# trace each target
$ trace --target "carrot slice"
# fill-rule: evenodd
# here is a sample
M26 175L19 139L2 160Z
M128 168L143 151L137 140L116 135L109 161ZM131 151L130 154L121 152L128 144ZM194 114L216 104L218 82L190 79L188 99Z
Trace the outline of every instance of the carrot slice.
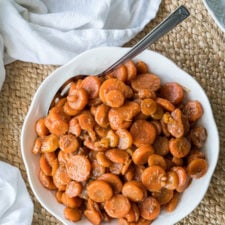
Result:
M203 114L203 108L200 102L198 101L189 101L184 107L183 111L186 116L188 117L189 121L194 122L201 118Z
M165 171L167 167L167 165L165 159L161 156L157 154L151 154L148 158L148 165L151 166L157 165L164 169Z
M134 65L133 61L130 60L128 61L124 64L127 70L127 81L130 81L136 78L137 74L137 70L135 64Z
M173 190L170 190L166 188L162 188L159 192L153 192L152 195L154 197L157 199L160 205L164 205L168 203L173 197Z
M175 192L173 197L170 201L166 206L165 209L167 212L171 212L174 211L178 204L181 196L181 194L177 192Z
M144 201L140 203L140 213L143 218L147 220L153 220L157 218L160 212L160 205L158 201L153 197L149 197L144 200Z
M176 172L178 177L179 183L178 181L178 185L176 189L177 192L182 192L188 187L190 179L189 180L189 176L188 176L186 171L183 167L179 166L174 166L176 167L172 167L171 170L172 171Z
M134 202L138 202L143 200L146 196L147 193L146 192L141 182L140 182L133 180L134 181L129 181L124 184L122 190L122 194L132 201Z
M100 87L101 83L100 79L96 76L87 76L87 77L83 79L81 83L81 87L88 93L90 99L94 99L94 98L98 97Z
M124 104L125 98L121 91L119 90L113 90L109 91L105 96L105 100L106 104L107 105L111 107L117 108L122 106Z
M191 147L191 145L189 141L184 137L180 137L182 138L177 138L173 139L175 138L170 139L169 144L169 148L171 153L174 157L179 158L179 159L184 157L188 155L190 151Z
M138 147L145 144L146 145L151 145L155 141L156 135L157 134L156 131L155 126L149 122L148 122L144 120L136 120L132 125L130 129L130 132L133 138L133 144L137 146Z
M170 101L172 104L177 105L181 103L184 97L184 94L183 89L181 85L175 82L169 82L161 86L160 91L160 93L161 97L166 99Z
M96 181L92 181L87 187L87 191L88 195L93 201L98 202L104 202L110 199L113 195L112 187L106 182L102 180L94 180Z
M147 168L143 171L141 178L142 182L146 187L149 191L159 191L161 188L165 186L166 182L166 173L164 169L159 166L155 165L152 166Z
M154 150L152 146L150 145L142 145L134 151L132 155L132 159L135 164L138 165L142 165L146 163L147 163L148 159L149 156L154 153Z
M157 104L154 100L150 98L147 98L141 101L141 112L145 115L149 116L155 113L157 109Z
M83 155L75 155L71 157L70 157L68 161L66 163L66 169L69 177L74 180L80 182L85 181L89 178L91 171L91 165L89 160Z
M104 173L106 174L102 174L99 178L98 176L98 180L102 180L105 181L110 184L110 186L114 189L112 190L116 193L120 193L122 189L123 185L121 179L120 180L119 176L116 175L111 173Z
M139 61L135 63L137 71L137 74L143 74L148 73L148 67L146 63L142 61Z
M190 177L195 178L200 178L206 174L208 168L208 164L206 160L204 159L198 158L191 160L187 167L187 172Z
M131 205L127 197L124 196L120 194L115 194L112 198L105 202L104 207L105 210L110 217L115 218L121 218L125 216L126 216L129 211L131 207Z
M82 214L81 210L80 210L76 208L74 208L66 207L64 210L64 215L67 220L74 222L81 220L82 216Z
M134 90L137 91L141 89L149 89L153 91L157 91L160 87L160 81L159 77L153 74L147 73L145 74L140 74L140 75L135 78L137 79L132 80L131 85Z

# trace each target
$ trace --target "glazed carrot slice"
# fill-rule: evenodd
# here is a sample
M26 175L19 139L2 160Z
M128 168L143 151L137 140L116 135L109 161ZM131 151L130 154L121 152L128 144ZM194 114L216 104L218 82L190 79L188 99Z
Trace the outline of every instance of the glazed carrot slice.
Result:
M173 136L177 138L184 136L185 132L185 127L182 118L182 113L180 109L178 108L176 108L171 114L167 113L166 112L163 116L163 122L167 124L167 128L169 133Z
M49 115L48 115L45 120L45 124L48 129L49 130L51 134L55 134L55 135L59 136L66 133L67 132L69 127L68 122L62 119L55 119L53 118Z
M54 134L50 134L47 136L42 137L41 142L42 142L41 145L41 152L54 152L59 146L59 141L58 137Z
M74 180L80 182L85 181L89 178L91 171L91 165L89 160L83 155L74 155L73 157L72 155L66 163L66 169L69 177Z
M172 104L177 105L181 103L183 101L184 95L183 89L181 85L175 82L169 82L161 86L160 91L160 95L161 97L166 99L170 101Z
M102 83L102 84L100 88L99 95L99 96L103 103L107 102L106 101L105 97L108 92L112 90L118 90L122 92L126 99L132 97L133 93L130 87L128 86L120 80L114 78L110 78L106 80Z
M173 190L170 190L166 188L162 188L159 192L153 192L152 195L155 199L156 198L160 205L164 205L168 203L173 197Z
M127 149L131 147L132 143L132 136L130 132L128 130L124 129L119 129L115 132L116 134L119 138L117 147L120 149Z
M123 82L126 82L127 80L127 75L128 77L127 71L127 67L125 65L121 65L112 72L106 75L107 78L115 78Z
M74 116L79 114L80 112L80 110L75 109L71 108L68 102L67 102L63 105L63 109L65 113L66 114L70 116Z
M73 180L71 181L67 184L65 192L67 196L69 196L71 198L78 196L81 194L83 187L81 183Z
M131 208L127 215L125 217L127 221L127 222L132 223L134 223L138 221L140 217L140 213L139 208L137 205L138 204L132 203L131 204Z
M101 215L98 211L94 210L86 210L84 211L84 215L91 223L91 224L95 225L99 225L101 223L102 219Z
M119 138L117 134L112 130L109 130L106 135L106 137L109 141L109 146L113 148L117 146L119 142Z
M161 156L157 154L151 154L148 158L148 165L151 166L157 165L164 169L165 171L167 167L167 165L165 159Z
M177 173L174 171L168 171L167 174L167 176L165 188L167 188L169 190L174 190L178 187L179 179Z
M157 104L154 100L150 98L145 98L147 99L143 99L141 102L141 112L145 115L149 116L155 113L157 109Z
M165 186L166 178L166 173L164 169L159 166L155 165L148 167L143 171L141 178L142 182L146 188L150 191L158 191L163 187Z
M73 117L69 122L69 128L68 132L76 136L76 137L80 136L81 132L81 128L79 122L78 117Z
M81 83L81 87L87 92L90 99L94 99L94 98L98 97L100 87L101 83L101 80L96 76L87 76L87 77L83 79Z
M149 122L148 122L145 120L138 120L134 122L133 123L130 129L130 132L132 136L133 140L133 144L137 146L138 147L142 145L151 145L155 141L156 135L157 134L156 131L155 126Z
M52 174L52 169L46 158L44 154L41 154L39 164L40 162L40 168L46 176L51 176Z
M158 98L160 97L156 98L156 100L157 104L158 104L166 110L170 112L174 111L175 110L175 106L168 100L163 98Z
M122 189L123 184L122 183L121 178L120 180L119 176L116 175L111 173L105 173L98 177L98 180L102 180L105 181L110 184L110 185L113 189L114 193L120 193Z
M57 190L55 194L56 199L58 202L62 204L62 197L63 191L61 191Z
M128 198L130 200L134 202L138 202L143 200L146 196L146 191L141 182L140 182L133 180L134 181L129 181L124 184L122 190L122 194Z
M204 152L198 149L192 149L189 154L187 158L187 163L189 164L193 159L197 159L200 158L205 159L205 154L203 153Z
M53 177L53 179L54 183L59 190L65 190L66 188L66 186L70 181L71 180L67 173L66 169L64 165L60 165L57 169Z
M127 170L125 174L124 173L124 177L125 181L129 181L133 180L134 176L135 169L134 166L130 166Z
M86 130L86 131L93 130L94 124L95 126L95 121L93 117L89 111L83 111L78 117L78 119L81 129Z
M142 61L139 61L135 63L136 68L137 70L137 74L143 74L148 73L149 70L147 64L146 63Z
M70 197L64 192L62 195L62 199L61 199L63 204L68 207L73 208L78 208L80 207L82 203L82 199L78 197Z
M59 148L65 152L66 153L71 153L77 151L79 147L79 143L76 137L77 136L75 136L71 134L64 134L66 135L61 135L59 138Z
M135 164L138 165L142 165L146 163L147 163L148 159L149 156L154 153L154 150L152 146L150 145L142 145L134 151L132 155L132 159Z
M168 154L169 152L169 141L167 137L163 136L158 136L155 141L153 145L154 149L155 149L155 153L159 155L164 156Z
M144 200L144 201L140 203L140 213L143 218L147 220L153 220L157 218L160 212L160 205L158 201L153 197L149 197Z
M67 101L70 107L75 110L83 110L86 105L87 105L88 101L88 94L83 88L79 88L79 89L74 90L72 95L68 95L67 97Z
M77 89L81 88L81 85L82 81L83 80L79 79L75 82L71 82L69 90L68 95L73 95L74 91L76 92Z
M94 126L94 130L97 135L101 138L102 138L106 137L108 132L109 132L109 127L105 128L102 127L97 124ZM115 144L114 148L116 146ZM110 139L109 137L108 139Z
M133 89L133 90L137 91L141 89L149 89L153 91L155 91L159 90L160 86L160 81L159 77L153 74L147 73L145 74L140 74L140 75L135 78L137 79L132 80L131 85Z
M202 126L199 126L192 128L190 132L191 141L193 144L194 145L198 148L202 148L207 138L207 133L206 129Z
M109 123L108 117L108 113L110 108L108 106L104 104L100 104L100 105L96 107L95 113L94 116L95 120L99 126L104 128L108 127Z
M149 98L152 99L156 99L156 93L153 91L149 89L142 89L138 90L137 94L136 94L138 98L143 99Z
M93 162L92 160L91 167L92 167L91 174L91 178L94 178L95 179L100 176L104 174L105 174L106 170L106 168L101 165L95 160Z
M188 118L190 122L194 122L201 118L203 114L203 108L200 102L198 101L189 101L189 103L188 101L184 107L183 111L184 113Z
M105 94L105 101L106 105L110 106L111 107L117 108L122 106L123 105L125 101L125 97L121 91L116 89L115 90L111 90Z
M63 121L68 122L68 121L70 118L71 117L67 115L64 111L63 106L60 107L56 106L58 107L53 107L49 110L49 114L48 114L47 118L49 118L54 121L54 120L58 121L62 120Z
M184 137L180 137L182 138L173 138L169 140L169 147L171 154L177 158L182 158L188 155L190 151L191 147L191 145L189 141Z
M131 205L127 197L124 196L120 194L115 194L112 198L105 202L104 207L105 210L110 217L115 218L121 218L125 216L129 211L131 207Z
M64 215L67 220L74 222L81 220L82 216L82 214L81 210L80 210L76 208L65 207L64 211Z
M32 153L35 154L41 153L42 138L41 137L37 137L35 140L32 150Z
M48 135L49 133L49 131L45 124L45 118L42 118L38 120L35 125L35 130L38 136L42 137Z
M42 185L46 188L50 190L56 190L57 188L53 182L52 176L49 176L45 175L43 171L41 169L39 172L39 179Z
M177 192L175 192L172 199L170 201L166 206L165 209L167 212L171 212L174 211L178 204L180 200L181 194Z
M113 195L112 187L106 182L102 180L95 180L88 184L87 189L87 193L88 195L93 201L98 202L104 202L110 199Z
M162 107L158 104L157 103L157 108L155 113L151 114L151 117L155 120L160 120L163 116L164 112Z
M127 70L127 81L130 81L136 78L137 74L137 70L135 64L134 65L133 61L130 60L128 61L124 64Z
M104 152L97 152L96 157L96 161L97 159L98 164L104 167L110 167L112 162L107 158Z
M186 171L183 167L179 166L174 166L176 167L172 167L171 170L172 171L176 172L178 177L178 185L176 189L177 192L182 192L188 187L190 179L189 176L188 176Z
M119 149L110 149L106 151L105 154L107 158L111 161L115 163L122 163L122 164L126 162L129 158L129 156L127 152L123 150Z
M114 130L123 129L127 129L131 124L132 119L140 112L140 107L138 103L134 102L128 102L122 106L118 108L112 108L109 110L108 119L109 119L110 127Z
M204 159L198 158L191 160L187 167L187 172L190 177L195 178L200 178L206 174L208 168L208 164L206 160Z

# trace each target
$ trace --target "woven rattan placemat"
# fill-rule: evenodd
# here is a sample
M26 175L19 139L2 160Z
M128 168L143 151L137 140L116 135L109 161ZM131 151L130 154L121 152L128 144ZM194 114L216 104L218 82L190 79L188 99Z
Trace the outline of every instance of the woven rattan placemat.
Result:
M179 5L183 4L187 6L191 13L191 17L155 44L149 48L166 56L171 59L178 65L198 80L206 92L211 102L220 135L220 156L219 161L208 190L204 198L200 204L192 213L176 225L188 225L225 224L225 199L224 195L225 187L225 122L224 124L225 113L225 34L221 32L208 13L201 0L163 0L156 19L146 26L144 30L125 46L132 46L153 28L157 24ZM34 211L33 224L50 225L62 224L58 220L53 217L38 203L31 190L28 183L24 165L21 157L20 146L20 138L21 128L33 96L40 83L56 68L56 66L40 65L18 61L6 66L6 79L0 94L0 160L7 162L19 168L22 174L33 200L35 208Z

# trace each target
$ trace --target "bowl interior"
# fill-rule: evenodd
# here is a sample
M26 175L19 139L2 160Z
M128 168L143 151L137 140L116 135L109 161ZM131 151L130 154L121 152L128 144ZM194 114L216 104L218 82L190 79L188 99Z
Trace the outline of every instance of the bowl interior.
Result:
M56 70L43 81L33 98L32 102L23 125L21 137L21 147L22 155L31 187L36 197L43 207L47 210L54 216L66 225L70 225L75 224L65 219L63 213L63 206L58 203L55 198L54 193L44 188L40 183L38 178L39 164L39 158L33 154L31 150L36 136L34 129L35 123L38 119L46 115L49 105L57 90L64 81L76 74L96 74L106 68L122 55L129 50L129 48L109 47L103 47L90 50L80 55ZM136 57L133 61L142 60L147 63L151 71L156 74L161 78L162 83L170 81L175 81L181 84L189 91L188 98L195 100L199 100L202 104L204 109L204 114L200 122L207 129L208 137L203 149L208 159L209 167L206 175L200 179L194 180L182 196L181 202L173 213L161 213L159 217L151 224L154 225L167 224L174 224L186 216L199 204L208 188L211 178L217 163L219 152L219 140L218 133L209 101L204 91L195 79L175 65L172 61L157 53L149 50L146 50ZM83 219L76 224L87 224L87 220ZM115 224L118 222L112 221L111 224Z

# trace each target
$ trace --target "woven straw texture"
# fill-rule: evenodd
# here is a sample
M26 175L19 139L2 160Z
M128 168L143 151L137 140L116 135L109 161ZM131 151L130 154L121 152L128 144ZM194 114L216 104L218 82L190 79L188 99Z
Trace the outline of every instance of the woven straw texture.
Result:
M149 23L142 32L141 32L125 46L132 46L151 30L157 24L179 5L184 4L190 11L191 17L149 48L164 55L172 60L179 66L198 80L206 92L210 100L218 127L220 135L220 156L219 161L208 190L204 198L198 207L189 215L176 225L186 225L225 224L225 199L224 195L225 187L225 125L224 121L225 103L225 34L222 33L209 15L201 0L164 0L161 4L160 9L155 20ZM20 169L35 206L33 220L33 225L41 224L42 225L60 225L61 223L42 208L33 194L28 183L25 168L22 160L20 148L20 138L21 128L33 96L36 90L41 83L56 67L51 65L40 65L18 61L6 66L6 79L0 94L0 160L4 161L13 165Z

